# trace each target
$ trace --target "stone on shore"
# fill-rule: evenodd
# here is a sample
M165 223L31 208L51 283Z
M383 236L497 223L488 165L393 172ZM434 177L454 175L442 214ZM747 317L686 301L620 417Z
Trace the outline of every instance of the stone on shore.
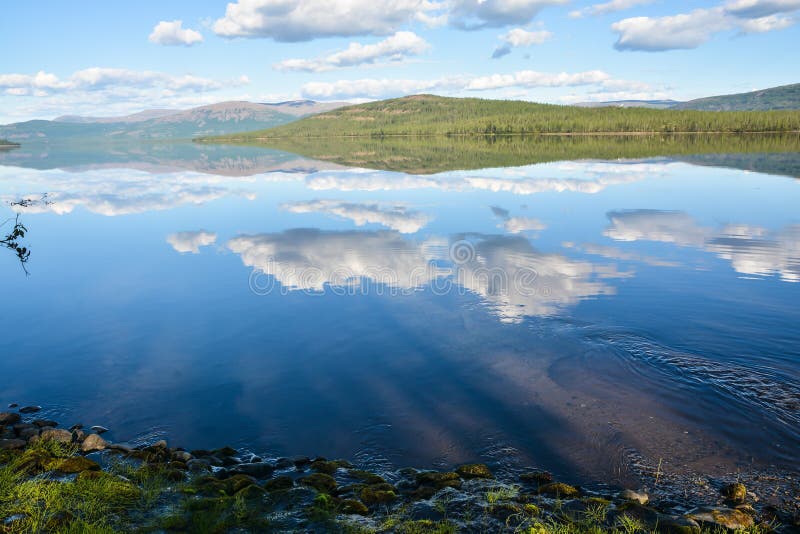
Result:
M72 433L69 430L49 428L42 430L37 439L46 440L50 440L62 443L72 443L73 439Z
M0 450L8 450L21 449L25 447L27 442L21 439L0 439Z
M721 489L722 496L729 501L736 504L741 504L745 502L747 497L747 490L743 483L733 483L725 486Z
M636 502L640 504L645 505L649 502L649 497L646 493L642 492L638 492L628 489L621 491L619 497L624 500L629 501Z
M102 426L96 425L89 429L98 434L102 434L109 431L110 430Z
M553 483L545 484L539 488L539 493L542 494L553 496L560 498L569 498L576 497L581 493L576 487L560 482L555 482Z
M489 479L494 478L494 476L486 464L466 464L458 467L456 471L462 478L467 479L480 478Z
M103 450L107 448L108 444L104 439L97 434L89 434L84 440L81 444L81 450L84 452L90 452Z
M706 525L712 527L723 527L727 529L736 530L748 528L754 526L754 521L752 516L740 510L723 507L700 507L686 514L687 517L696 521L702 525Z
M0 412L0 425L13 425L17 424L21 422L21 417L18 413L6 412Z

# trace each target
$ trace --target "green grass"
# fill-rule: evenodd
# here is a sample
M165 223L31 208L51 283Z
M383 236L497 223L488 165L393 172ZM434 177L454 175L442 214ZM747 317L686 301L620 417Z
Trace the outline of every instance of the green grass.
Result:
M720 159L719 154L786 154L788 158L800 152L800 133L780 134L674 135L598 136L495 136L350 138L272 138L258 141L250 139L242 140L239 144L268 147L346 166L420 174L429 174L453 170L464 170L495 167L519 166L555 161L589 159L633 159L666 156L676 157L710 155L704 163L711 164ZM736 167L752 162L752 158L742 161L726 157L722 164ZM768 165L770 161L764 160L762 165Z
M761 111L717 112L686 110L664 110L637 108L589 108L532 103L520 101L492 100L469 98L451 98L428 95L412 96L345 107L274 128L235 135L209 138L215 140L248 140L287 137L376 137L406 135L520 135L543 134L722 132L730 133L800 131L800 111Z

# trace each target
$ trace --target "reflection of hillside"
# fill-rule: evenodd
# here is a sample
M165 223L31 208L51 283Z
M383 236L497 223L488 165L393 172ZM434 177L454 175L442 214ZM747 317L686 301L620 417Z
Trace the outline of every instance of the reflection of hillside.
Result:
M800 176L797 154L800 150L800 135L795 134L773 135L589 136L439 137L346 138L286 138L265 140L253 145L292 152L303 156L346 166L424 174L456 170L517 166L556 161L586 159L630 159L721 154L740 154L737 158L722 156L704 156L708 164L742 168ZM765 153L785 153L789 161L793 161L791 172L766 162Z
M253 147L207 146L189 143L153 143L99 144L38 145L33 143L17 150L0 152L0 165L46 170L59 169L75 172L89 170L122 168L139 170L150 173L162 173L186 170L225 176L248 176L273 171L312 173L317 170L338 168L336 164L314 161L284 152Z

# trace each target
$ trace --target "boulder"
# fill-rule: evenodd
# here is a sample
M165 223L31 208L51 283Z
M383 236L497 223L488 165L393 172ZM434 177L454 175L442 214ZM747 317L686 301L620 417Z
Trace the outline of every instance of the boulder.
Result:
M233 473L237 473L244 474L261 479L269 477L273 474L275 468L271 464L264 462L260 462L258 463L249 463L237 464L229 470Z
M21 449L25 447L27 442L21 439L0 439L0 450L4 450Z
M642 492L638 492L628 489L621 491L618 498L628 501L636 502L643 505L647 504L649 501L649 497L646 493Z
M92 431L98 434L102 434L109 431L110 430L102 426L96 425L91 427Z
M73 439L71 431L60 429L47 428L42 430L39 436L39 439L46 440L50 440L59 442L64 443L72 443Z
M687 517L679 516L660 516L656 529L659 534L699 534L701 529L699 524L695 521Z
M21 417L19 414L10 412L0 412L0 425L13 425L17 424L21 422Z
M748 528L754 526L754 521L752 516L740 510L723 507L702 507L694 509L685 516L703 525L708 526L712 528L717 527L722 527L727 529L736 530Z
M97 434L89 434L84 440L81 445L81 450L84 452L88 452L104 450L109 444L101 437Z
M467 465L462 465L455 469L459 476L465 479L481 478L488 479L494 478L494 476L486 464L465 464Z
M740 483L734 483L724 486L721 490L722 496L728 501L738 504L745 503L747 496L747 491L745 486Z
M41 408L40 406L26 406L19 409L19 412L23 414L29 414L38 412L42 409Z
M576 497L581 493L576 487L560 482L554 482L543 485L539 489L539 493L550 496L554 496L560 498L569 498Z

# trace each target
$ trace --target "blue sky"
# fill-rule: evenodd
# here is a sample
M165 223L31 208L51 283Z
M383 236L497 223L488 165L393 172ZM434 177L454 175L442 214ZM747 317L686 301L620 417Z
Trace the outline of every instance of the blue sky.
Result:
M276 101L301 98L359 101L425 92L445 95L519 99L559 103L593 100L671 98L681 100L799 82L800 0L722 0L716 1L616 0L596 2L577 0L240 0L236 2L209 1L73 2L32 0L7 4L0 22L0 123L69 114L116 115L152 108L184 108L227 100Z

